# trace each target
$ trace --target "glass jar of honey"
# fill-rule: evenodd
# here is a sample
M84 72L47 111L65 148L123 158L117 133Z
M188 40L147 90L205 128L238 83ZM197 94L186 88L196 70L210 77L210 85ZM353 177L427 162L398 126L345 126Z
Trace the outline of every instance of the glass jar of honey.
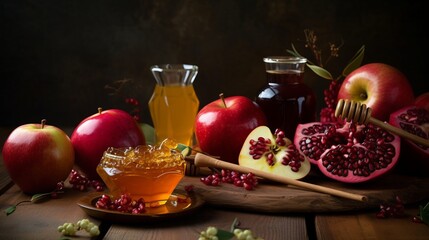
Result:
M273 133L277 129L283 130L287 138L293 139L297 125L300 123L306 123L316 121L316 97L313 91L308 85L304 83L304 77L306 58L287 56L276 56L274 57L267 57L263 59L265 64L267 85L260 91L255 100L263 110L268 120L268 126Z
M198 112L199 104L199 100L196 94L193 84L196 78L198 71L198 66L189 64L162 64L152 66L151 70L156 81L154 90L148 104L155 130L156 140L158 143L167 138L171 138L178 142L188 146L192 146L193 142L195 118Z
M129 194L132 199L136 199L143 198L144 202L149 206L157 206L165 204L176 187L185 174L186 164L182 154L176 150L177 144L170 139L166 139L158 145L152 146L150 145L138 146L134 148L110 148L106 150L97 168L97 172L108 188L110 193L114 198L118 198L123 194Z

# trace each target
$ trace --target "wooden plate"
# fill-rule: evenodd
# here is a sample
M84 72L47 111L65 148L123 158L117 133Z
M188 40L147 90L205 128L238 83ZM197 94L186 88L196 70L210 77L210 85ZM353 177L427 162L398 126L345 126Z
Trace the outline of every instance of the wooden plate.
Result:
M353 211L365 209L378 209L381 203L393 203L398 195L405 204L413 204L425 200L429 200L429 178L422 178L393 174L391 174L367 183L361 184L347 184L334 181L322 176L311 176L303 181L353 193L367 196L368 201L364 202L353 200L343 198L286 185L269 182L262 182L257 186L255 190L250 191L237 187L232 184L223 183L219 186L207 186L200 181L200 177L193 177L187 176L180 182L178 188L182 188L187 185L194 185L194 191L202 196L207 204L224 207L249 211L280 213L284 212L295 213L316 212L321 213Z
M200 195L196 193L189 195L191 199L191 203L184 203L174 202L170 200L164 205L156 208L146 208L146 213L138 214L124 213L116 211L96 208L95 204L101 196L103 194L98 192L93 192L81 198L77 203L89 216L107 221L121 223L148 223L168 219L177 217L185 214L189 214L203 205L204 201ZM186 191L177 189L172 194L181 194L186 195Z

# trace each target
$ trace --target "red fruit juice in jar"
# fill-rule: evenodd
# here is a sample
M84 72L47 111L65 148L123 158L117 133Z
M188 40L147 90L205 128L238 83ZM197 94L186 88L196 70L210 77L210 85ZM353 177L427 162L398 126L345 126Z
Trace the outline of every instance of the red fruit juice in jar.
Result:
M294 136L296 128L299 123L306 123L316 121L316 97L313 91L308 85L304 83L304 73L306 58L288 57L284 57L274 57L264 58L266 68L267 84L259 93L255 100L263 110L268 120L268 126L274 134L275 129L280 129L284 131L287 138L292 140Z

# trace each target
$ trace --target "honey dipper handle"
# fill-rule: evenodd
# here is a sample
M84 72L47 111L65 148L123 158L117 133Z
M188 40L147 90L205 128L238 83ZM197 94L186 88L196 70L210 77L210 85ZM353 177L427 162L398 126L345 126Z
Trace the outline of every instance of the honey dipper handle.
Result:
M410 140L418 144L420 144L424 146L429 147L429 140L410 133L399 128L398 128L372 117L368 118L368 122L373 124L399 136Z
M299 187L306 189L328 194L349 199L359 201L367 201L367 197L360 195L342 191L318 185L312 184L289 178L273 174L259 170L250 168L227 162L205 155L206 154L196 153L194 161L195 165L199 167L212 167L231 170L243 173L247 173L251 172L255 175L269 180L291 185Z

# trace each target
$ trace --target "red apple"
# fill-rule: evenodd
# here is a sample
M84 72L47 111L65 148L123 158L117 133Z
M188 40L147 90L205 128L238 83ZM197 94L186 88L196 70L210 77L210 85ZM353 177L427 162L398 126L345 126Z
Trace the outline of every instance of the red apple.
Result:
M425 110L429 111L429 92L426 92L416 97L414 104L415 105L422 108L427 109Z
M43 119L41 124L28 124L22 125L13 130L5 142L2 150L2 154L5 166L11 178L23 192L29 194L49 192L54 190L58 182L63 181L68 177L74 165L74 152L70 139L64 131L54 126L46 125Z
M145 137L140 127L134 118L125 111L117 109L112 109L103 111L99 108L99 112L83 120L74 130L71 136L71 141L74 147L76 164L83 172L88 177L92 179L99 179L96 168L100 161L105 150L110 147L134 147L145 144Z
M349 99L364 104L372 109L372 117L376 118L383 121L388 121L391 113L403 107L414 103L414 94L411 86L406 76L397 69L389 65L382 63L371 63L362 66L350 73L344 80L339 90L338 99Z
M267 121L265 115L257 104L248 98L243 96L234 96L223 98L223 94L220 94L221 99L216 100L208 104L201 109L196 116L195 131L195 135L198 143L201 150L213 156L218 156L222 160L233 163L238 163L239 154L245 140L251 131L255 128L262 125L266 125Z

